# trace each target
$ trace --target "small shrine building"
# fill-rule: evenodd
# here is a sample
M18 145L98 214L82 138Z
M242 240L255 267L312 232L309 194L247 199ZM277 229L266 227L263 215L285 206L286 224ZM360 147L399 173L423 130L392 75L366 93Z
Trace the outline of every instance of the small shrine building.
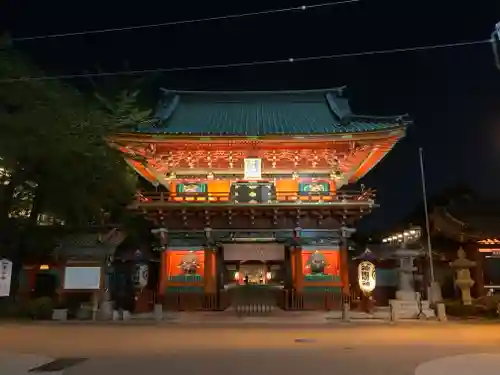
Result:
M500 291L500 203L487 201L467 196L455 200L446 205L435 208L431 215L433 230L454 243L455 247L453 254L455 258L457 250L461 247L465 250L468 259L476 263L471 270L471 276L474 281L473 296L478 297L485 295L491 290Z

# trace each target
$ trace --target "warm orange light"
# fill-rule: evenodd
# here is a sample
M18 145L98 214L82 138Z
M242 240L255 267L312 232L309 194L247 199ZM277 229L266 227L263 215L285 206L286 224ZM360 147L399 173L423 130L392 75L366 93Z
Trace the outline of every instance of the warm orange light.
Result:
M479 244L488 245L496 245L500 244L500 240L496 239L497 238L491 239L487 238L489 239L485 239L478 241Z
M371 293L375 289L376 285L376 268L374 264L368 261L362 261L358 266L358 280L359 286L362 292L366 294Z
M39 270L48 270L50 269L49 265L43 264L45 265L40 265Z
M480 248L477 250L481 253L498 253L500 252L500 248Z

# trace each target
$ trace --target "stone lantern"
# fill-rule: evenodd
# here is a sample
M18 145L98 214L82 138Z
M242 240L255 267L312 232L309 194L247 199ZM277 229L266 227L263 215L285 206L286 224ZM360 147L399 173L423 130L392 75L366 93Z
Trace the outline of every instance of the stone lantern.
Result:
M450 266L455 270L456 276L455 285L459 288L461 292L461 296L463 305L472 305L471 288L474 285L475 281L471 278L470 269L476 266L476 262L470 260L466 258L466 254L463 248L461 246L457 253L457 259L450 263Z
M415 248L408 247L409 244L418 244L422 233L420 227L413 227L403 232L383 240L386 243L398 244L400 245L394 253L394 258L399 262L398 273L398 287L395 300L390 300L392 319L395 320L401 319L426 318L434 317L435 313L430 307L429 301L424 301L420 292L416 292L414 286L414 272L418 270L414 263L417 258L423 255L423 247Z

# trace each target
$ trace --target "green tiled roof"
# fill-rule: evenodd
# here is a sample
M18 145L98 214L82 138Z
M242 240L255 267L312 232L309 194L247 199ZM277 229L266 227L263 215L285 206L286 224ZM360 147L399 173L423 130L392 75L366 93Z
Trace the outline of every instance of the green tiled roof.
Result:
M234 91L230 92L214 91L186 91L164 90L164 96L155 114L159 121L156 126L140 129L139 132L144 133L199 135L224 135L255 136L289 134L310 134L353 133L397 128L407 125L404 116L379 117L354 115L351 111L348 100L343 94L344 88L298 91Z

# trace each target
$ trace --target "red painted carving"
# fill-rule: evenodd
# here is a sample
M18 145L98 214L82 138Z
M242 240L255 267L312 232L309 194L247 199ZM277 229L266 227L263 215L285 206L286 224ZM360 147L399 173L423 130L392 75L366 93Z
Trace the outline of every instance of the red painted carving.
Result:
M228 140L223 143L190 143L183 141L185 143L135 143L119 149L130 156L146 158L148 167L157 173L164 174L180 169L185 170L193 169L220 170L242 169L244 165L244 159L248 157L259 157L263 159L263 166L264 172L279 169L295 170L299 172L303 169L338 169L346 174L354 171L367 157L375 145L371 144L360 145L356 142L324 142L294 144L289 141L270 143L252 140Z

